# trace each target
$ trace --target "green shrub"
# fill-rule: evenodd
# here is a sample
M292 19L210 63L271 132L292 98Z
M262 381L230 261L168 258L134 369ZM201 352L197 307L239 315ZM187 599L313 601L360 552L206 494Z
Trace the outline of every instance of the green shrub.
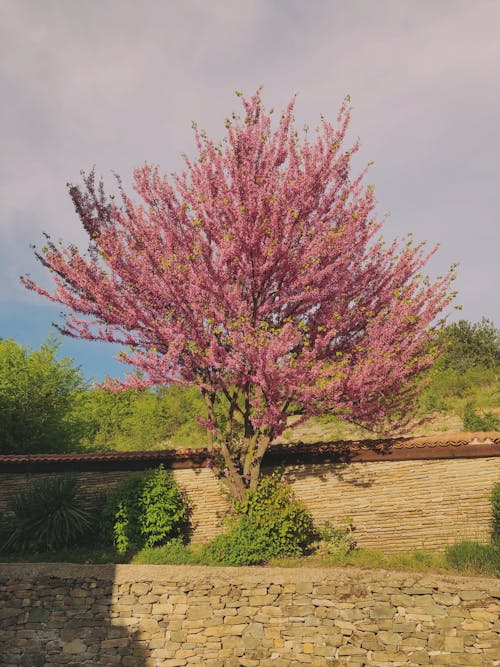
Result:
M157 547L145 547L134 555L131 560L132 563L157 564L170 564L174 565L189 564L196 564L200 563L200 557L180 538L173 538L164 545Z
M493 541L500 544L500 482L497 482L493 488L491 500L492 504L493 531L492 532Z
M494 431L500 428L500 421L494 413L487 411L489 412L478 413L475 409L473 403L469 402L465 405L463 423L465 429L471 431Z
M183 494L172 475L167 473L161 465L158 469L140 473L132 473L123 480L120 485L107 494L102 513L102 534L105 541L114 545L118 553L124 553L131 548L151 547L164 544L169 540L180 535L188 521L188 507Z
M230 566L253 565L265 563L275 555L269 535L261 528L254 525L247 516L241 516L231 527L227 533L217 536L207 544L202 554L202 561L208 565L225 565Z
M495 544L491 545L486 545L471 541L463 541L448 548L445 555L447 563L451 566L463 572L474 574L500 574L500 546Z
M300 556L306 552L314 537L312 518L305 507L294 498L290 488L282 479L280 474L276 473L262 478L256 490L249 493L244 501L235 503L235 515L226 533L217 537L208 544L204 552L204 557L207 563L231 565L250 565L267 562L272 558Z
M315 536L312 518L306 507L295 499L290 487L283 479L278 471L271 475L263 477L260 481L255 491L249 493L244 502L235 504L237 513L248 518L251 524L258 528L268 537L272 544L273 556L298 556L304 554Z
M318 530L318 536L319 540L317 548L319 555L337 556L341 558L346 556L352 552L356 547L356 542L353 536L354 528L351 517L346 517L340 524L335 526L326 521Z
M81 543L90 533L92 526L92 511L83 498L77 494L76 479L70 476L42 479L15 497L10 507L11 516L7 520L10 534L2 545L2 551L27 552L51 551ZM6 531L4 522L3 534Z

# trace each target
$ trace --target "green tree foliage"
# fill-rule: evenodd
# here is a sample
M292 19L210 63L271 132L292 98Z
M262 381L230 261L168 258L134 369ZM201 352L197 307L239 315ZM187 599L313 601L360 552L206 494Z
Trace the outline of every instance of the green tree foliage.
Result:
M467 402L464 409L463 425L466 430L473 431L497 431L500 427L500 419L492 411L479 412L474 408L474 404L471 402Z
M73 366L73 360L69 358L57 359L59 344L55 339L50 339L37 350L29 350L13 340L0 340L0 453L37 453L73 451L79 447L79 443L86 430L86 419L79 408L79 404L85 385L81 371Z
M84 442L86 448L96 450L147 450L165 446L184 447L199 447L207 444L207 432L198 422L198 417L206 415L206 408L202 398L195 387L169 386L156 389L135 390L113 393L98 389L87 391L84 400L84 409L88 423L88 434Z
M491 411L486 416L476 412L477 408L483 409L499 408L498 370L500 366L500 332L491 321L483 317L480 322L474 323L464 320L449 325L438 331L435 342L442 350L442 354L428 374L428 385L421 399L422 411L447 410L461 415L465 419L464 427L470 430L481 430L494 424L496 417Z
M441 334L445 348L442 363L443 369L451 369L459 373L463 373L471 368L480 367L490 369L498 380L497 370L500 364L500 332L491 321L483 317L479 323L472 323L466 320L461 320L445 327Z
M113 393L96 388L89 388L80 369L75 367L72 358L57 359L60 345L56 338L51 338L37 350L29 350L13 340L0 340L0 453L53 453L86 450L147 450L165 446L184 447L198 447L207 445L207 431L198 422L198 418L206 416L205 403L196 388L173 386Z
M206 406L196 387L162 386L155 389L131 390L115 393L87 387L80 369L75 368L71 358L58 359L59 342L50 338L39 350L29 350L12 340L0 340L0 453L70 452L81 449L98 451L115 450L146 450L169 447L202 447L208 445L208 433L198 420L207 418ZM438 332L436 343L443 348L443 354L428 373L429 383L421 398L422 412L445 411L462 416L466 430L496 430L500 421L498 373L500 366L500 331L485 317L478 324L464 320L448 325Z

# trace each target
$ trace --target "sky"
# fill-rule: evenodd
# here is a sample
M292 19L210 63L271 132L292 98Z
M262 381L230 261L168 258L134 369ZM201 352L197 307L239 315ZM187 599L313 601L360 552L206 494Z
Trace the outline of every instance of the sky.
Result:
M0 336L37 348L50 334L62 308L23 288L18 276L28 274L45 285L50 285L29 244L43 245L43 232L85 248L85 237L67 192L66 182L80 183L80 171L94 168L111 185L115 171L129 184L132 170L148 161L168 173L182 168L182 153L194 154L192 120L216 140L225 136L224 119L241 108L235 90L251 95L261 85L264 106L282 110L295 93L297 126L316 124L322 113L333 122L344 97L350 95L352 105L351 138L362 141L355 168L374 162L368 177L375 187L378 217L389 214L382 233L387 240L413 232L415 240L441 245L428 267L431 277L445 273L452 263L459 262L456 303L462 310L449 309L449 321L463 318L476 322L484 315L500 326L499 268L500 234L500 39L500 2L494 0L168 0L88 0L0 0ZM114 359L118 348L109 344L63 339L59 354L72 356L88 378L102 379L105 374L121 377L126 369Z

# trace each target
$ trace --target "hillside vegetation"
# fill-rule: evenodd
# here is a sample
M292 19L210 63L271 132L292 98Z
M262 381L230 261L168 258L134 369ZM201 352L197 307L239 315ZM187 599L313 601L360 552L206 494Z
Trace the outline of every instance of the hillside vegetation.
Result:
M207 443L207 432L198 422L198 417L205 417L205 405L196 388L174 386L160 387L155 390L129 390L119 393L111 393L89 387L70 359L58 359L58 342L52 339L35 351L26 350L12 340L0 341L0 453L133 450L204 447ZM478 324L464 320L448 325L437 333L435 343L443 350L443 354L424 378L418 412L405 435L420 435L451 431L481 431L500 430L500 330L484 317ZM290 426L280 438L281 442L311 442L380 437L387 434L370 431L341 421L326 413L294 428L292 416Z

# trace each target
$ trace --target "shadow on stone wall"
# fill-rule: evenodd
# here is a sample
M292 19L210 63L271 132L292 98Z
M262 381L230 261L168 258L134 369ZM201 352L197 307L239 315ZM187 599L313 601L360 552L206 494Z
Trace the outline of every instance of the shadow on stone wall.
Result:
M115 566L99 566L99 577L84 573L92 569L88 566L60 564L53 564L54 576L47 574L47 564L28 566L21 566L0 564L0 665L7 667L51 667L56 665L109 667L113 665L122 665L128 667L144 667L146 654L150 655L146 642L139 640L143 629L138 627L136 618L130 618L130 606L126 606L127 600L122 587L121 596L122 607L116 601L117 591L114 581ZM139 601L144 596L139 595L137 605L133 610L139 614L148 608ZM121 613L126 609L127 615Z
M305 664L327 667L335 665L497 665L500 652L500 580L491 578L442 576L425 573L331 568L210 568L195 566L95 565L0 564L0 665L11 667L90 667L119 665L125 667L177 667L200 664L204 667L300 667Z
M357 468L353 470L352 464L343 462L337 462L333 465L327 467L323 464L293 465L288 466L285 471L285 477L289 483L293 485L299 480L307 479L309 483L317 485L320 496L321 494L321 484L325 484L330 483L332 477L347 485L359 488L367 489L373 486L377 478L374 471Z

